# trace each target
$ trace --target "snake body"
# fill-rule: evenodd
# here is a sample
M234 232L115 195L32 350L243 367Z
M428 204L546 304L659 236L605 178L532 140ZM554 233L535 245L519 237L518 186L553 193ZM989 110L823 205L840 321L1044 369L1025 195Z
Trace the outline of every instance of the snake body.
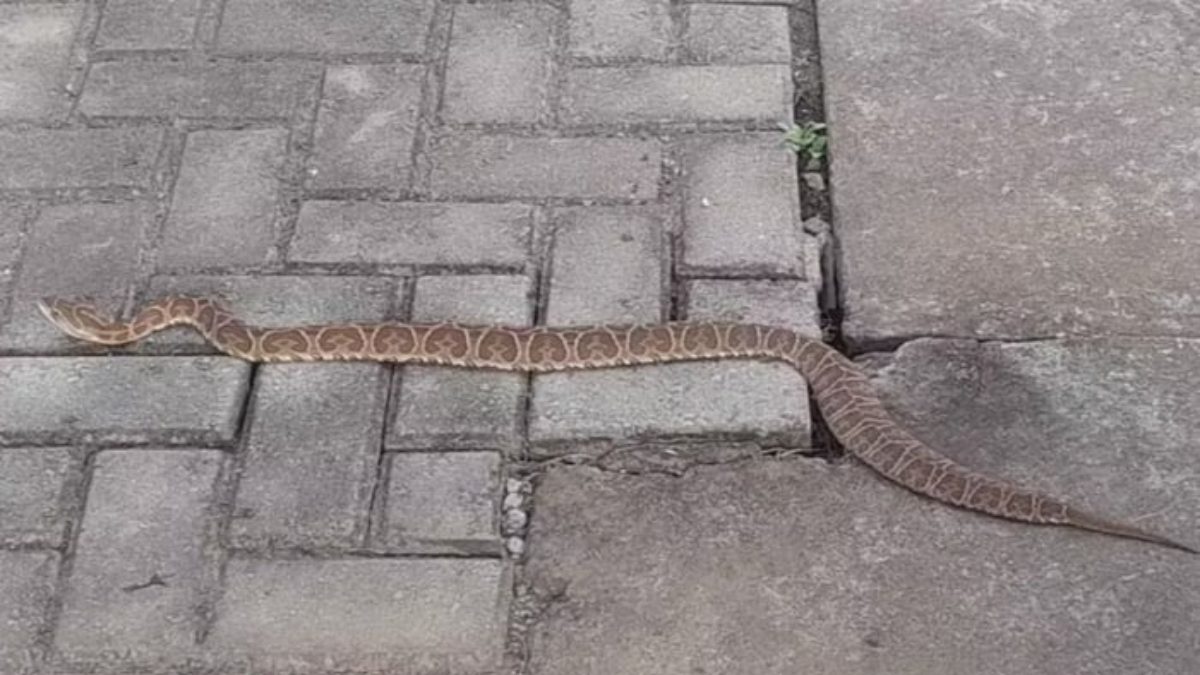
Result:
M47 318L69 336L104 345L125 345L174 325L193 327L214 347L227 355L252 362L355 361L432 365L539 373L718 359L750 359L786 362L807 379L826 424L846 450L884 477L916 493L953 506L1025 523L1066 526L1149 542L1193 553L1200 551L1126 523L1099 517L1046 495L972 471L927 446L890 417L862 371L832 347L783 327L731 322L676 322L648 325L602 325L571 327L534 327L474 326L449 322L428 324L385 322L267 328L244 324L214 299L171 296L146 305L129 321L113 320L91 304L50 297L38 305Z

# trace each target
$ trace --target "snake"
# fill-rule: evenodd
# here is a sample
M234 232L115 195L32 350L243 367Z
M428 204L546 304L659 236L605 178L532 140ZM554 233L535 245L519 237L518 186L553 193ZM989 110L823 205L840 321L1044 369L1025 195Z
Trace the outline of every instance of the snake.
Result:
M1105 518L1043 493L974 471L938 452L909 432L886 409L863 370L833 346L785 327L742 322L676 321L652 324L517 327L498 325L471 325L454 322L410 323L391 321L262 328L242 322L215 297L169 296L146 304L127 321L115 320L86 299L42 298L37 305L48 320L72 338L107 346L126 345L173 326L187 326L198 332L213 348L231 357L255 363L359 361L537 373L642 366L675 362L717 360L751 360L783 362L796 370L806 380L825 424L844 449L887 480L940 503L1016 522L1062 526L1138 540L1196 554L1197 549L1123 521Z

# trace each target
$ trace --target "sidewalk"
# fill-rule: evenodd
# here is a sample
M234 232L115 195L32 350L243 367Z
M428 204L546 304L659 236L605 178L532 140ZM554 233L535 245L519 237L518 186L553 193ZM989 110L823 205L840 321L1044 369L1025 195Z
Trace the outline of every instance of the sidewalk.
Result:
M790 674L795 673L1179 673L1199 670L1197 561L1179 553L1085 533L1010 524L928 503L830 455L812 421L805 382L782 364L705 363L543 376L360 364L254 366L222 357L187 332L162 334L132 348L105 352L60 336L32 307L41 295L90 295L117 313L168 293L218 294L250 323L273 325L391 318L548 325L720 318L784 324L820 336L820 299L894 411L922 437L961 461L1200 545L1200 395L1200 284L1195 121L1200 15L1167 0L1142 6L1050 4L835 2L709 4L643 0L460 3L443 0L110 0L103 2L0 2L0 441L0 673ZM821 172L799 172L777 126L826 109L831 137L830 195Z

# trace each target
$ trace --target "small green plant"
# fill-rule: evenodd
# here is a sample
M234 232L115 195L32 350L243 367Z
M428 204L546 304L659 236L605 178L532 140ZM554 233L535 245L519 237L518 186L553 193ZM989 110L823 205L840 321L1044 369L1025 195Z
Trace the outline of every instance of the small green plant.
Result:
M819 163L825 158L827 147L826 127L825 123L807 122L803 124L780 125L781 130L784 131L784 143L794 152L805 155L810 161Z

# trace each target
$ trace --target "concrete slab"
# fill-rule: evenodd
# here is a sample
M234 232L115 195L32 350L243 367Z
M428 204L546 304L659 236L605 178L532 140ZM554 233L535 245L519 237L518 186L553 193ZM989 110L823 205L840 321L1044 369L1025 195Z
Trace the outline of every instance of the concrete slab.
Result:
M1160 0L1138 3L1082 3L1054 0L1034 4L944 0L915 4L906 0L875 0L867 3L821 2L820 20L838 231L841 243L848 338L862 346L917 335L1012 337L1046 336L1061 333L1200 334L1200 238L1194 225L1200 218L1196 110L1200 108L1200 21L1187 4Z
M764 460L696 469L680 478L657 475L629 476L581 467L550 468L537 489L525 579L540 597L553 598L530 630L530 674L694 674L751 675L921 673L927 674L1180 673L1199 669L1200 635L1194 629L1200 598L1195 581L1195 561L1185 554L1081 533L1012 524L943 507L882 483L861 466L800 460Z

